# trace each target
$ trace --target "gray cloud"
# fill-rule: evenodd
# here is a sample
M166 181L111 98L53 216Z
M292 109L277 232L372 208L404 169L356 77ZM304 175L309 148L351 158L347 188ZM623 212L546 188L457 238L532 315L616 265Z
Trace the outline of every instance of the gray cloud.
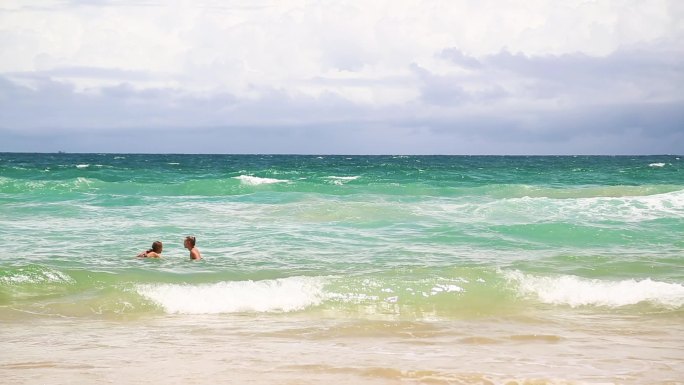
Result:
M514 54L504 51L494 55L488 55L478 60L464 54L455 48L442 51L438 56L451 62L456 66L463 67L465 63L470 63L467 67L474 71L469 74L461 75L459 79L462 83L475 82L482 84L491 83L505 84L514 81L523 85L513 91L515 96L536 99L547 99L555 97L566 97L570 102L579 104L614 99L624 100L629 97L644 102L682 99L681 87L684 86L684 50L662 44L662 47L657 45L618 50L604 57L590 56L582 53L558 55L531 56L523 54Z
M465 54L457 48L450 48L443 51L437 55L444 59L448 60L457 65L464 68L469 69L479 69L483 68L483 64L475 58Z
M619 50L601 58L581 54L533 56L503 52L478 58L470 57L455 48L440 51L436 56L453 65L454 71L435 73L419 65L412 65L406 77L336 79L313 76L310 85L331 87L317 96L294 94L283 89L252 86L257 97L245 98L227 91L193 92L180 88L133 86L134 82L160 79L160 75L137 71L81 67L59 68L40 72L10 73L0 76L0 151L59 151L267 153L321 153L566 154L684 153L684 98L680 91L684 83L683 52L654 46ZM375 105L352 101L333 91L338 85L372 90L378 87L410 87L417 84L420 98L397 104ZM112 81L117 85L78 90L68 79L81 77Z
M475 76L467 75L437 75L415 64L410 67L420 81L420 90L423 102L427 104L443 106L457 107L472 103L490 103L503 98L510 96L508 92L492 78L488 79L484 79L479 75Z
M9 125L0 130L0 151L179 152L238 153L319 153L508 154L571 154L684 153L684 103L639 103L596 106L577 106L571 109L547 110L517 108L505 110L502 106L487 112L418 105L403 105L377 109L351 103L332 94L317 98L294 98L282 92L273 91L257 101L240 100L229 94L200 98L166 90L139 91L127 86L106 88L96 95L83 95L62 84L46 83L34 90L0 79L0 93L14 101L0 105L0 115L4 124L13 121L26 124L28 114L38 115L30 120L31 124L18 129Z

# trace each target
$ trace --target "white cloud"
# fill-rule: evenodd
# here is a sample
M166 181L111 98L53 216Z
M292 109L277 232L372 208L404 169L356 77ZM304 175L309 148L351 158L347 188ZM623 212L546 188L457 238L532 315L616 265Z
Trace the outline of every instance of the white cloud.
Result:
M632 135L647 144L648 126L663 123L651 117L654 106L682 106L684 26L684 8L678 0L552 1L308 1L162 1L158 2L108 1L5 1L0 4L0 127L6 135L84 132L202 127L218 138L221 128L235 137L237 128L270 127L282 134L299 138L294 127L328 127L322 135L304 135L303 140L342 140L331 130L356 128L364 147L382 153L388 144L400 148L423 145L421 152L462 151L440 141L439 135L458 133L475 138L471 144L489 148L507 148L502 140L530 139L520 146L561 137L576 140L576 146L610 140L564 123L593 124L585 119L573 119L585 111L596 123L617 125L618 131L646 124ZM635 113L636 124L614 116L626 106ZM613 112L613 118L603 119L597 108ZM295 148L316 148L300 142ZM670 134L678 125L666 124ZM556 152L565 151L556 141Z

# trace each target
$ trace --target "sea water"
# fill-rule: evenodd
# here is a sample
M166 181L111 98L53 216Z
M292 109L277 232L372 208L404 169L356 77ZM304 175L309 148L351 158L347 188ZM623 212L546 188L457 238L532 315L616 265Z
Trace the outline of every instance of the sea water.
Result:
M526 157L494 156L384 156L47 154L0 153L0 350L0 376L10 383L319 383L568 384L684 384L684 159L679 156L570 156ZM164 242L162 260L135 258L157 240ZM204 260L191 262L182 240L194 235Z

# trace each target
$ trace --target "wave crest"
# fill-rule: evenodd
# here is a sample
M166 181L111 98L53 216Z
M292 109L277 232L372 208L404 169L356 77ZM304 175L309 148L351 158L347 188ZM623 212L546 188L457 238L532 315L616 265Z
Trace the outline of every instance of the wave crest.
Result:
M38 266L28 266L12 270L0 272L0 283L8 285L45 283L65 283L69 284L75 281L67 274L57 270L46 267Z
M251 281L227 281L210 284L195 285L183 284L149 284L139 285L135 288L138 294L152 301L164 309L166 313L189 314L210 314L256 312L289 312L296 311L320 304L323 300L323 291L324 279L319 277L290 277L272 280Z
M241 175L233 178L238 179L242 184L254 186L257 185L267 184L282 183L286 183L290 181L286 180L270 178L266 178L258 177L247 175Z
M655 281L648 279L638 280L632 279L617 281L596 280L569 275L546 277L533 276L516 271L506 273L506 278L517 285L518 292L524 296L533 296L545 303L575 307L588 306L598 306L614 308L638 304L646 302L661 307L676 309L684 306L684 285L680 284Z

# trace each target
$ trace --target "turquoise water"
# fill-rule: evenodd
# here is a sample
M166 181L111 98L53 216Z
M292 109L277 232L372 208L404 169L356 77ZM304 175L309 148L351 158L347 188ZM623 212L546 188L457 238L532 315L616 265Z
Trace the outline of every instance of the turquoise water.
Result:
M448 320L571 312L597 314L618 313L638 317L684 316L684 160L680 156L568 157L186 155L79 154L0 154L0 237L5 241L0 255L0 319L47 316L120 319L179 314L295 314L355 319ZM192 263L182 243L185 235L195 235L204 260ZM134 258L156 240L164 242L163 260Z

